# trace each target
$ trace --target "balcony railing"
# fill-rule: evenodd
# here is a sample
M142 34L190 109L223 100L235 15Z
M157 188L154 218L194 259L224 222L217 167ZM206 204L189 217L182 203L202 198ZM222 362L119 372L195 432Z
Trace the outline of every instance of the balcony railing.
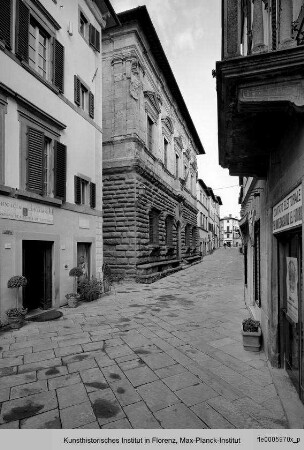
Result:
M222 0L223 14L223 50L222 59L226 59L258 53L269 52L293 47L304 44L304 0Z

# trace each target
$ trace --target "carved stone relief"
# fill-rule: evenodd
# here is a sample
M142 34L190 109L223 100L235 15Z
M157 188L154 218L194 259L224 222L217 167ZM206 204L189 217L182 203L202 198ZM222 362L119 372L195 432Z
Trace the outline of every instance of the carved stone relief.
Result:
M277 83L267 84L243 88L240 88L238 97L240 102L247 103L251 102L284 101L289 101L297 106L304 106L304 82L300 80L284 82Z

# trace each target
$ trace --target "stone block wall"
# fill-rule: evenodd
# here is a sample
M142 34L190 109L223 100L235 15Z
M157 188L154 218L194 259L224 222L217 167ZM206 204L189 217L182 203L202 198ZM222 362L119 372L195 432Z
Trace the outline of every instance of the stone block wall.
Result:
M135 187L136 185L135 174L131 173L115 174L105 174L103 180L104 185L103 188L104 210L103 226L104 244L104 260L111 268L113 274L125 278L131 278L135 276L136 271L135 266L136 262L135 243L135 229L136 225L135 216Z
M196 211L185 203L179 204L180 198L163 183L145 176L146 172L139 173L130 169L118 174L104 170L104 186L103 190L104 204L103 232L104 236L104 262L110 265L113 274L126 279L136 277L136 266L148 263L155 263L163 261L177 259L177 230L175 225L173 228L173 245L170 251L166 244L165 220L168 214L174 217L175 223L179 221L181 225L181 255L183 259L190 255L186 254L185 239L185 225L189 224L197 230L196 223ZM160 210L159 223L159 249L155 253L155 248L149 242L149 211L153 208ZM196 233L196 252L199 252L198 236Z

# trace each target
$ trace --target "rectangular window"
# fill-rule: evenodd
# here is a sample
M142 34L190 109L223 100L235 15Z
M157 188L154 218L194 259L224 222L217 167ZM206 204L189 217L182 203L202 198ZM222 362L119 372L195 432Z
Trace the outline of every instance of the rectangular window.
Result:
M200 223L202 227L203 225L203 221L204 221L203 217L203 213L200 213Z
M149 243L152 245L158 245L159 243L159 211L155 209L152 209L149 213Z
M175 177L178 178L179 176L179 157L176 153L175 157L176 155L175 160Z
M88 21L84 14L80 11L79 16L79 33L86 39L88 39L89 34L89 30Z
M84 111L89 114L89 115L93 120L94 116L94 96L93 94L85 84L85 83L81 81L79 77L76 74L74 77L74 100L75 104L81 108Z
M81 205L86 205L92 207L90 208L95 208L96 204L96 187L95 183L93 183L79 176L75 176L74 179L75 199L75 203Z
M45 196L58 198L64 201L66 190L66 146L48 136L40 129L32 127L27 127L26 138L26 189L40 195Z
M168 163L168 142L164 137L164 165L167 169Z
M53 84L61 92L63 92L64 86L64 47L55 39L55 33L60 27L51 17L39 17L31 11L31 9L21 0L16 0L16 56L22 61L26 63L45 80ZM53 23L49 26L45 24Z
M154 123L152 119L148 116L147 117L147 146L151 153L153 150L153 129Z

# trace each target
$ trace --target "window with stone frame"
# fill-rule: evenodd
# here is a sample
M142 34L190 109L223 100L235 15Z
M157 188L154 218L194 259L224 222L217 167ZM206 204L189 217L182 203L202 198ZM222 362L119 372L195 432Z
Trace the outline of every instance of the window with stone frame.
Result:
M87 17L81 9L79 7L79 11L78 28L79 32L88 44L95 50L99 52L100 52L100 33L89 21Z
M176 152L175 157L175 176L178 180L179 176L179 164L180 164L179 162L180 158L178 154Z
M151 245L158 246L159 244L159 217L160 213L158 209L152 208L149 213L149 244Z
M192 230L191 242L192 248L196 248L196 227L193 227Z
M170 247L173 246L173 227L174 221L173 216L169 215L166 218L165 222L166 240L166 245Z
M85 112L93 119L94 117L94 96L87 85L82 81L80 77L76 75L74 75L74 101L77 106L78 106Z
M15 43L15 52L17 57L44 80L54 85L60 92L64 92L64 47L56 38L56 34L60 26L45 9L39 2L28 0L27 4L21 0L16 0L16 11L15 18L16 22ZM6 45L10 48L12 45L10 38L12 35L12 3L6 0L0 2L0 15L4 17L5 21L5 27L0 20L0 39L4 36Z
M188 223L185 227L185 244L186 248L189 248L191 245L191 225L189 224Z
M66 190L66 175L67 153L66 146L59 141L57 133L52 133L48 127L45 127L42 122L40 127L36 121L31 122L28 118L20 114L21 130L21 144L22 160L21 165L22 169L21 184L25 190L43 196L57 198L65 202Z
M74 186L75 204L82 205L90 206L92 208L96 208L96 184L91 182L89 178L79 174L80 175L74 176Z
M150 116L148 114L147 117L147 147L150 152L153 153L153 139L154 127L154 123Z
M166 169L168 166L168 151L169 143L167 139L165 137L163 141L164 145L164 165Z

